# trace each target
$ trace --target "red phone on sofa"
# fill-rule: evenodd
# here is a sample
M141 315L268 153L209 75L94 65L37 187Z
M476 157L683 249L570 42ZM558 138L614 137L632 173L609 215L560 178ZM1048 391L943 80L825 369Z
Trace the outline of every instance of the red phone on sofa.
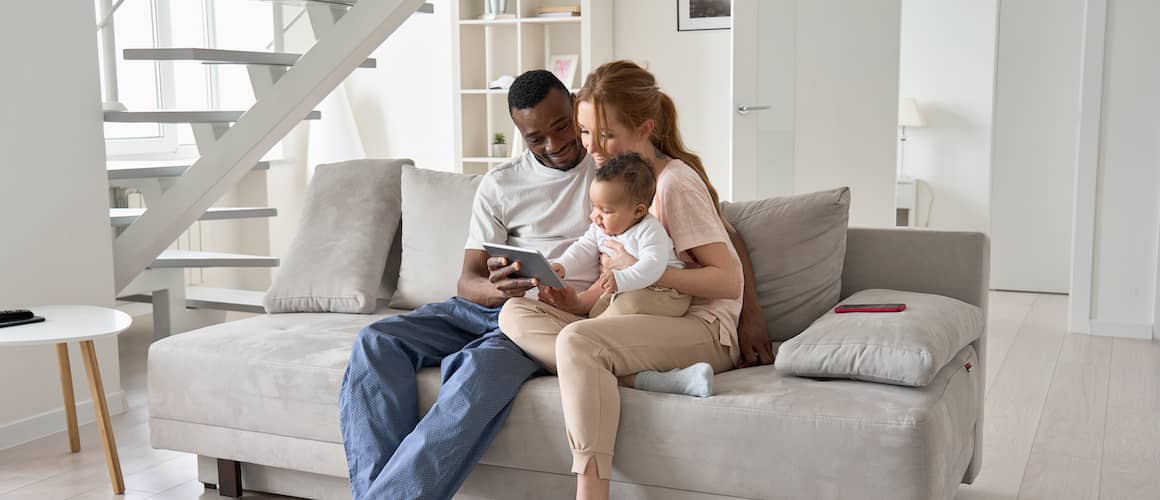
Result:
M835 307L835 313L877 313L900 312L906 310L906 304L845 304Z

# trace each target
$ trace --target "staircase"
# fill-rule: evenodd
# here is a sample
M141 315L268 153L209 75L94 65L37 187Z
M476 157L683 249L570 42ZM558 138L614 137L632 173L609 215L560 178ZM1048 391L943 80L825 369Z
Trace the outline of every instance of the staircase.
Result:
M303 0L317 43L303 54L203 48L125 48L124 60L157 61L184 61L245 66L257 102L250 109L198 111L168 110L108 110L104 112L105 122L179 124L191 126L199 157L193 162L159 161L110 161L107 166L110 186L131 188L140 193L147 208L111 208L109 223L119 231L114 240L114 275L119 300L152 303L155 335L161 337L222 320L225 311L261 312L264 292L187 286L187 269L233 267L277 267L276 257L172 249L174 242L196 221L249 219L275 217L278 211L272 207L216 207L212 206L248 173L277 167L277 163L261 159L301 121L323 119L314 108L354 70L376 68L376 61L367 57L410 16L417 12L433 12L433 7L420 0Z

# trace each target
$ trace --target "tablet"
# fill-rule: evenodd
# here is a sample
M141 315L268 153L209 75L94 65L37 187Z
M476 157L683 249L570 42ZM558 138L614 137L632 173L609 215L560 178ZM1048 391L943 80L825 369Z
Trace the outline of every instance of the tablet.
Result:
M506 245L483 243L484 248L492 257L504 257L510 262L521 262L521 269L512 276L538 279L541 284L555 288L565 288L565 284L552 269L549 262L538 250L515 247Z

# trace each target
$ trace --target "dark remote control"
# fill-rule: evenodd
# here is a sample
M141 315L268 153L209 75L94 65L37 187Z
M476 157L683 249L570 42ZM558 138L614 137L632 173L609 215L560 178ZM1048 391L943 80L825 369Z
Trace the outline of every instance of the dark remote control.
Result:
M0 323L14 321L30 319L34 317L34 315L31 311L23 309L17 309L15 310L0 310Z

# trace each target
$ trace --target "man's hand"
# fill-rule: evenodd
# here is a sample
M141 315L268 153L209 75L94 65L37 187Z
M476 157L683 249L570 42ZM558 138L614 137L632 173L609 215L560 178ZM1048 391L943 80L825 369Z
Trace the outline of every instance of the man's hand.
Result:
M614 270L622 270L628 268L637 263L638 259L626 251L622 243L609 239L604 242L603 246L613 251L613 255L611 257L601 251L601 257L602 269L605 273Z
M766 323L759 316L757 320L740 322L738 329L738 336L740 352L740 368L769 364L773 362L774 358L772 343L768 336Z
M489 280L505 298L523 297L527 291L539 285L538 280L534 279L518 278L511 277L512 274L520 270L520 265L519 261L509 264L507 258L497 257L490 257L486 260L489 273Z
M768 336L768 330L758 298L755 283L755 276L747 245L735 231L730 230L729 234L731 242L742 265L743 270L744 288L741 314L738 323L738 337L740 353L740 367L771 364L775 357L772 347L772 343Z

